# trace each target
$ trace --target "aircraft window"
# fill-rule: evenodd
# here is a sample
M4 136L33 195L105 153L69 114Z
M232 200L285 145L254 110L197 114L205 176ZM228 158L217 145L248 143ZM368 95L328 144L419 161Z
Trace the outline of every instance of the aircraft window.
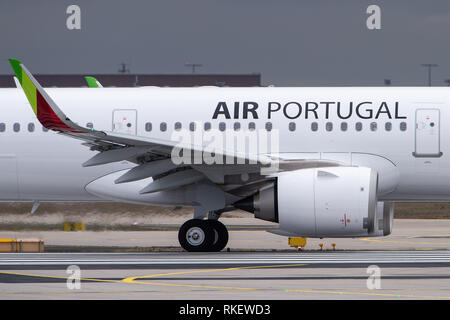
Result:
M167 123L163 122L161 123L160 124L160 131L165 132L167 129Z
M29 123L28 126L28 131L30 132L34 132L35 128L35 124L33 123Z
M271 122L267 122L265 125L265 127L267 131L271 131L272 129L272 123Z
M6 127L5 123L0 123L0 132L5 132Z
M210 122L206 122L204 125L204 129L205 131L209 131L211 128L211 123Z
M313 131L317 131L318 129L318 123L316 122L312 122L311 125L311 130Z
M196 126L195 122L191 122L189 125L189 130L191 131L195 131L196 130Z
M340 128L341 126L341 131L347 131L348 127L348 126L347 122L341 122Z
M47 128L43 126L42 128L43 132L47 132L50 130L48 129Z
M401 122L400 125L400 130L402 131L406 131L407 129L407 123L405 122Z
M239 122L235 122L234 125L234 130L236 131L240 130L240 128L241 126Z
M90 122L86 124L86 127L89 128L93 128L93 124L94 123Z
M357 131L361 131L362 129L362 123L361 122L357 122L355 125L356 132Z
M377 129L377 123L375 122L371 122L370 127L371 131L376 131Z
M151 122L147 122L145 125L145 131L150 132L152 129L152 124Z
M333 129L333 123L331 122L327 122L326 125L326 131L332 131Z
M14 123L13 127L13 131L15 132L19 132L20 130L20 124L18 123Z
M290 122L289 125L289 130L291 131L295 131L296 129L296 123L294 122Z
M219 125L219 130L221 131L225 131L226 129L226 124L224 122L220 122Z
M250 122L248 125L249 130L255 130L256 127L254 122Z
M391 131L392 129L392 123L390 122L386 122L385 125L385 130L387 131Z
M182 126L183 125L179 122L176 122L174 125L174 129L178 131L181 130Z

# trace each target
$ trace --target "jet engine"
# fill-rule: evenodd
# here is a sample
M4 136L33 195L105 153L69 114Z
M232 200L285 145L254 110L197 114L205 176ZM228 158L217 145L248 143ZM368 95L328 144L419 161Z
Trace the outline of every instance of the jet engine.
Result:
M354 237L383 236L391 233L393 217L393 203L377 202L377 189L378 175L374 170L364 167L328 167L296 170L277 174L274 183L263 188L255 195L239 201L234 204L235 207L254 213L256 218L279 223L279 234L292 236L315 237Z

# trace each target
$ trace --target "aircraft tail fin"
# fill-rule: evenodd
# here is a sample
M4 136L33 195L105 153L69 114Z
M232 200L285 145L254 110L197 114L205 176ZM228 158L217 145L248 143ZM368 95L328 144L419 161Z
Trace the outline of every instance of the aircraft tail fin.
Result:
M102 84L95 78L91 76L85 76L85 81L86 81L89 88L103 88Z
M59 108L34 77L20 61L15 59L8 59L16 76L28 100L33 111L42 125L46 128L51 130L78 133L82 133L89 132L89 129L84 128L71 121Z

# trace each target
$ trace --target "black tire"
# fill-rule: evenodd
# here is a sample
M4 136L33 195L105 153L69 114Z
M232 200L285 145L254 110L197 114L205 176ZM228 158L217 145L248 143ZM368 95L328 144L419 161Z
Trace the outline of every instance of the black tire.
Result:
M189 252L209 252L215 238L215 234L214 230L211 226L206 220L196 219L192 219L187 221L180 227L178 235L179 242L182 248Z
M217 220L206 220L214 231L214 239L213 243L210 247L210 251L213 252L218 252L222 250L226 247L227 244L229 239L229 235L226 227L224 224Z

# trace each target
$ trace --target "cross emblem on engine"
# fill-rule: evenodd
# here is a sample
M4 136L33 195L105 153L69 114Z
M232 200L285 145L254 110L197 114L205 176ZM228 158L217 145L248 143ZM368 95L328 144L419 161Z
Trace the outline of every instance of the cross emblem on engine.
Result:
M347 218L347 217L345 213L343 219L340 219L340 222L346 227L349 222L350 224L350 219Z

